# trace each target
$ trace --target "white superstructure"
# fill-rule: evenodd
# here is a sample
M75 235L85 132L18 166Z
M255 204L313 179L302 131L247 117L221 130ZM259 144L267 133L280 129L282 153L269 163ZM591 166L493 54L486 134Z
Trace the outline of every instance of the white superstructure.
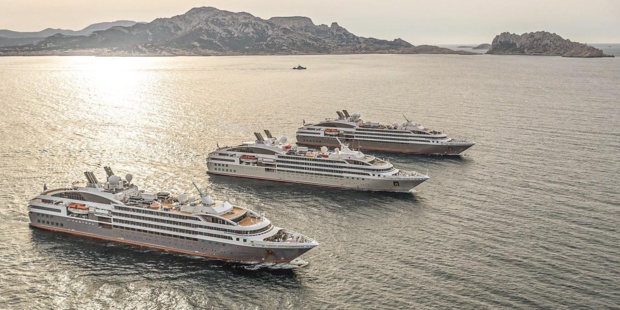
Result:
M356 112L351 115L346 110L337 111L338 119L330 119L314 124L305 124L297 130L296 135L297 143L301 145L320 146L324 145L334 147L339 146L338 138L351 146L361 150L436 155L457 155L475 144L474 142L449 138L446 134L426 128L407 119L405 123L400 124L396 123L387 125L374 122L364 122Z
M289 262L317 245L317 242L301 234L274 226L269 220L259 213L233 205L226 201L214 201L199 189L200 197L196 199L186 194L173 195L166 192L147 194L131 183L132 177L128 174L125 180L113 174L109 167L105 167L109 181L100 184L92 172L85 172L88 183L74 183L72 187L46 190L29 201L28 208L31 225L38 228L160 249L225 260L257 262Z
M210 153L207 157L208 174L223 175L286 182L372 191L409 192L416 186L427 180L428 176L412 171L405 171L396 168L388 161L350 149L347 145L343 144L333 150L323 147L319 149L310 149L306 147L294 146L287 143L286 137L274 138L269 131L264 131L267 135L267 140L259 133L255 133L257 140L253 142L246 142L237 146L220 148Z

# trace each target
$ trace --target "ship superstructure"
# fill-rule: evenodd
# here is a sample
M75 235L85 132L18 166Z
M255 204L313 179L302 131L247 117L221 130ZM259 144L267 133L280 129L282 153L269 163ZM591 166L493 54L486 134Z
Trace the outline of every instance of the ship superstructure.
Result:
M301 145L337 147L339 143L337 138L346 143L351 147L362 150L433 155L458 155L475 144L476 142L449 138L445 133L426 128L406 118L406 122L400 124L396 123L389 125L373 122L364 122L358 113L349 114L346 110L337 111L338 119L327 119L315 124L305 124L297 130L296 135L297 143Z
M415 187L430 178L427 175L395 168L390 162L349 148L346 144L340 143L338 148L329 151L327 147L316 149L290 145L284 136L278 139L273 137L270 132L266 130L267 140L263 137L261 133L255 132L256 141L243 143L237 146L220 148L208 154L207 159L208 174L221 175L322 186L371 191L409 192Z
M100 183L92 172L84 172L88 182L74 183L71 187L46 190L28 202L30 225L39 228L124 243L224 260L254 262L267 262L274 263L289 262L318 245L316 241L301 234L277 227L261 214L248 209L233 205L227 201L215 201L197 187L200 195L199 200L186 194L173 195L167 192L146 193L131 182L133 178L129 173L124 180L114 174L109 167L105 167L108 182Z

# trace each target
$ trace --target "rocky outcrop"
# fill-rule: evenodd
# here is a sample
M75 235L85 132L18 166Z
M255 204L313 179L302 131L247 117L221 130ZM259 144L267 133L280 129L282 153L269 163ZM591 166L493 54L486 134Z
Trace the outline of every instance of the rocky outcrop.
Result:
M472 48L472 49L477 50L486 50L490 49L491 45L492 44L485 43L483 44L481 44Z
M614 56L604 54L602 50L580 43L570 41L554 33L541 31L537 32L525 33L521 35L513 34L505 32L495 37L487 54L508 55L533 55L552 56L575 57L612 57Z
M235 13L208 7L192 8L187 13L169 18L159 18L149 23L138 24L128 27L115 27L102 31L96 31L86 36L68 36L60 34L51 36L34 45L18 49L0 50L0 55L47 55L51 54L66 55L120 55L261 55L332 54L382 53L404 53L408 54L427 53L441 53L468 54L468 52L457 51L431 46L415 47L402 39L386 40L356 36L336 23L329 25L315 25L309 17L276 17L265 20L245 12Z

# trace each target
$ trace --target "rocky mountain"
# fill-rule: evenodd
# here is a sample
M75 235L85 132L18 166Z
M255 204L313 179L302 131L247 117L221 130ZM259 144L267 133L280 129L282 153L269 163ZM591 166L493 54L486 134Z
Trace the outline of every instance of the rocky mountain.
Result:
M95 31L107 30L107 29L118 26L128 27L137 24L133 21L123 20L118 20L120 21L98 23L90 25L83 29L76 31L72 30L48 28L37 32L20 32L3 29L0 29L0 47L7 46L13 46L35 44L46 38L57 34L61 34L67 36L87 36L91 34Z
M390 41L356 36L337 24L325 25L315 25L309 17L276 17L265 20L245 12L235 13L208 7L192 8L187 13L169 18L159 18L149 23L137 24L126 27L116 27L82 36L68 36L60 33L49 37L33 45L16 49L0 49L0 55L14 54L19 55L179 55L214 55L315 54L386 53L440 53L471 54L471 53L430 46L415 47L401 38Z
M588 45L567 40L556 34L543 31L527 33L520 35L505 32L495 37L487 54L512 55L535 55L552 56L575 57L614 57L611 55L607 55L601 50Z

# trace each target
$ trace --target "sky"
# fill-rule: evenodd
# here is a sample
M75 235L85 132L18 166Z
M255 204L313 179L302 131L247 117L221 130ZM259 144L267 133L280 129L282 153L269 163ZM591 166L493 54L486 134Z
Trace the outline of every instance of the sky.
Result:
M215 0L211 1L187 0L56 0L52 1L30 0L0 0L0 28L18 31L37 31L49 28L80 30L93 23L118 20L151 21L156 18L183 14L193 7L208 6L235 12L243 11L265 19L276 16L308 16L316 23L330 25L334 21L357 36L389 39L401 38L415 45L426 44L461 44L490 43L494 36L502 32L522 33L542 30L552 32L570 40L585 43L620 43L620 0L422 0Z

